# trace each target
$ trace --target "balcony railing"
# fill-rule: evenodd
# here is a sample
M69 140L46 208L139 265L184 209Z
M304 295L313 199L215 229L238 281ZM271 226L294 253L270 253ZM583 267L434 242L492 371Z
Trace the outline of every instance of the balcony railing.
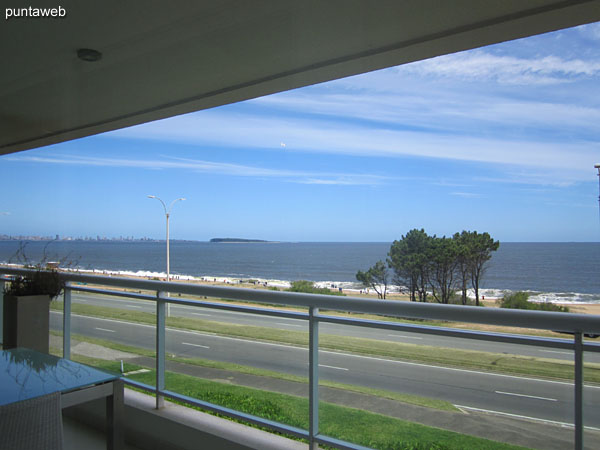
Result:
M70 359L71 349L71 292L76 291L154 301L156 305L156 374L155 387L124 378L125 383L156 393L156 408L162 407L164 398L169 398L276 431L308 440L312 449L321 444L344 449L358 449L364 447L323 435L319 431L319 323L331 323L405 332L542 347L552 349L574 351L574 449L583 450L584 427L583 422L583 352L600 352L600 344L584 342L584 334L600 335L600 316L579 314L505 309L382 300L215 286L91 275L76 273L60 273L67 284L64 294L63 327L63 355ZM217 309L258 315L307 320L309 333L309 430L297 428L196 399L165 389L165 375L166 307L167 303L196 307ZM323 314L319 310L340 311L403 318L432 320L558 331L573 334L572 340L487 332L376 320L369 320ZM170 294L181 294L198 297L207 297L303 308L309 312L282 310L196 300L174 297ZM10 276L28 273L26 269L0 268L0 273ZM155 293L151 295L122 290L109 290L106 286Z

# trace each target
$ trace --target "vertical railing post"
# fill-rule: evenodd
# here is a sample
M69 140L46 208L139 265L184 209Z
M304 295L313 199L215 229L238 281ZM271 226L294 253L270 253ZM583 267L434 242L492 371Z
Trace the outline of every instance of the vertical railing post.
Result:
M70 287L70 283L68 283L64 289L63 300L63 358L70 359L71 355L71 297L72 291Z
M583 382L584 378L583 373L583 337L581 332L576 332L574 335L574 362L575 378L574 382L575 392L575 450L583 450L584 425L583 424Z
M161 409L164 405L164 399L160 392L165 389L165 347L166 325L164 292L158 290L157 295L157 307L156 338L156 409Z
M0 279L0 343L3 343L3 307L4 295L5 283L4 279ZM1 276L4 277L4 275Z
M309 311L309 446L310 450L316 450L318 447L315 438L319 431L319 360L318 356L319 348L319 333L318 308L312 306Z

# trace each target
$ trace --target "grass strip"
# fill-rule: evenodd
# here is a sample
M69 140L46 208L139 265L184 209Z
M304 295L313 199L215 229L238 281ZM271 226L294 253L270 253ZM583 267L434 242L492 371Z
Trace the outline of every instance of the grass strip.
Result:
M410 344L372 339L321 334L319 342L322 349L424 363L428 364L507 374L532 376L568 380L572 380L574 372L572 361L516 355ZM225 323L192 318L168 317L166 326L203 332L306 347L308 343L308 333L304 331L283 330L275 328ZM156 315L149 313L73 303L72 312L78 314L151 324L156 324ZM600 364L585 363L585 378L587 382L600 383ZM62 309L62 303L54 301L51 307L58 310Z
M320 402L319 409L321 433L336 438L382 450L413 450L418 449L463 450L467 448L475 448L483 450L498 450L521 449L523 448L426 426L362 410ZM204 380L198 380L190 376L166 372L166 385L169 390L243 412L303 429L308 429L308 400L304 398ZM135 380L149 384L154 384L154 374L150 372L131 376Z
M319 380L319 385L322 386L369 395L375 396L409 404L447 411L458 411L458 408L446 401L408 394L341 383L325 380ZM175 357L169 359L175 361L196 366L217 368L236 372L297 382L308 384L310 380L306 377L302 377L288 374L229 363L225 363L196 358L183 358Z
M447 401L408 394L341 383L324 380L320 380L320 385L333 388L380 397L404 403L446 411L459 411L456 407ZM284 373L226 362L222 362L198 358L185 358L167 355L167 360L196 366L229 371L238 373L308 384L308 378ZM155 352L140 348L128 346L111 341L79 335L72 335L72 340L90 343L115 350L153 358L155 357ZM57 348L54 354L61 356L63 351ZM113 371L120 371L120 362L114 362L119 367ZM62 334L53 330L52 334L58 335ZM80 355L72 355L76 358L83 357ZM126 372L135 369L125 369Z
M461 450L467 448L475 448L483 450L518 450L524 448L427 426L357 409L321 402L319 408L321 433L329 436L380 450ZM303 429L308 429L308 400L304 398L205 380L199 380L193 377L166 371L166 387L172 391L253 415ZM120 372L120 362L103 360L74 354L73 360L112 372ZM129 376L134 380L151 385L155 384L155 371ZM125 363L125 371L139 370L141 366Z

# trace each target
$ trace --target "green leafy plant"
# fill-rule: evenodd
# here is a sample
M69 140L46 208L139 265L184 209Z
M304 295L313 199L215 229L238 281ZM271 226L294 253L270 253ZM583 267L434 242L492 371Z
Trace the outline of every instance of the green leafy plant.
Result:
M52 299L60 295L64 287L64 283L61 279L56 269L38 269L30 274L17 276L13 279L5 290L6 295L22 296L37 295L47 295Z
M65 286L65 283L59 274L58 267L66 264L69 266L74 263L71 261L67 263L67 257L63 258L58 261L50 262L47 249L52 240L44 248L42 256L39 262L34 263L27 257L25 250L27 243L21 242L17 251L9 261L19 263L26 269L30 269L30 273L15 276L5 288L4 293L7 295L19 296L48 295L52 300L61 294Z
M536 303L527 301L530 295L526 292L519 291L514 293L506 295L498 301L501 308L506 308L530 310L555 311L558 312L569 312L568 307L557 305L550 303Z
M333 291L327 288L321 288L315 287L313 281L301 280L296 281L292 281L290 288L286 290L293 292L297 292L317 294L335 295L346 296L341 292L337 291Z

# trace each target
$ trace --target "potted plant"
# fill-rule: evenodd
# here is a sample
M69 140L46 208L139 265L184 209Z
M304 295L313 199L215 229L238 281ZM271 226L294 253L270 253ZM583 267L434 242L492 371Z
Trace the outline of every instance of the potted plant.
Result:
M26 264L25 268L29 269L28 273L15 276L6 286L4 291L3 312L3 348L26 347L45 353L49 353L49 316L50 302L61 293L65 285L58 272L57 266L43 261L34 265Z

